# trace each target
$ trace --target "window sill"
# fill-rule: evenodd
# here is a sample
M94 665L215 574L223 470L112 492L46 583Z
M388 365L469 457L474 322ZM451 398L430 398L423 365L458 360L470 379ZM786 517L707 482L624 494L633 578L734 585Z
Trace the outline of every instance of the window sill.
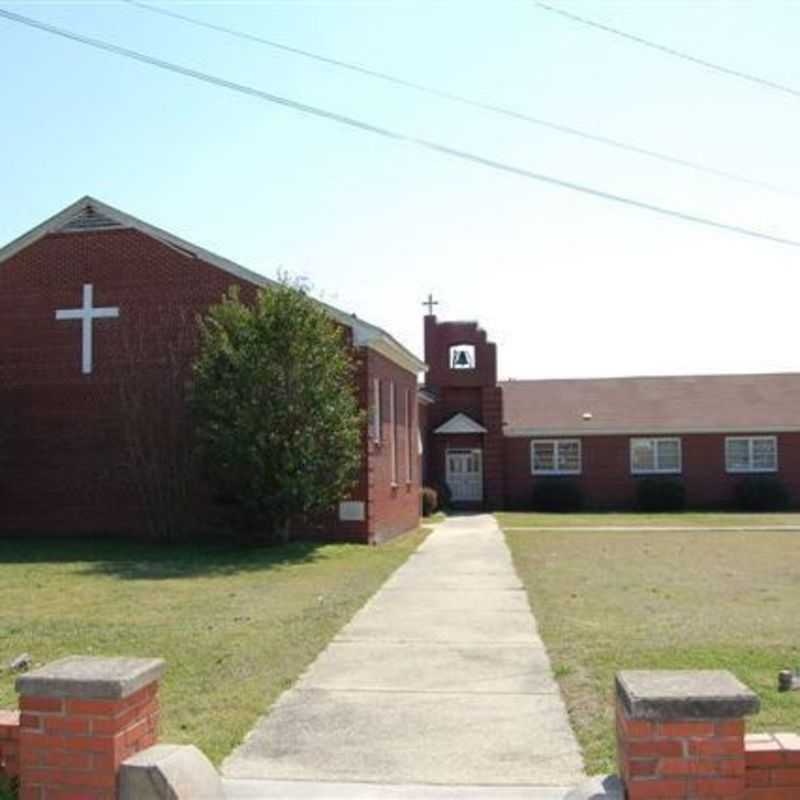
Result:
M577 476L581 475L583 471L567 471L563 470L557 471L532 471L532 476L536 477L540 477Z
M682 475L682 470L645 470L633 471L630 473L633 477L642 476L676 475Z
M726 474L774 474L779 471L777 467L775 468L742 468L740 469L726 468Z

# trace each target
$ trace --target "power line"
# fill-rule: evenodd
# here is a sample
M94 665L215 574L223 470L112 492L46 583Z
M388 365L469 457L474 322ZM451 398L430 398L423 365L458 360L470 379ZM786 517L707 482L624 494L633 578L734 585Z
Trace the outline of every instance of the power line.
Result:
M646 210L665 216L794 247L800 247L800 241L784 238L753 229L723 222L652 204L539 173L504 162L498 161L429 140L404 134L351 117L269 93L265 91L167 61L99 39L92 38L0 8L0 17L98 49L138 61L142 63L253 97L342 124L392 140L415 145L424 149L507 173L572 190L587 195Z
M292 46L240 30L210 22L138 0L122 0L126 3L137 8L230 36L248 41L352 72L441 99L481 110L597 143L737 182L757 187L781 194L797 197L797 193L779 186L622 141L614 138L588 132L571 126L536 117L507 107L489 103L409 80L351 62L344 61Z
M726 75L734 77L771 89L800 98L800 90L759 76L714 63L668 46L660 44L645 38L596 21L548 4L539 0L534 0L534 5L544 10L561 16L577 23L603 31L669 55Z

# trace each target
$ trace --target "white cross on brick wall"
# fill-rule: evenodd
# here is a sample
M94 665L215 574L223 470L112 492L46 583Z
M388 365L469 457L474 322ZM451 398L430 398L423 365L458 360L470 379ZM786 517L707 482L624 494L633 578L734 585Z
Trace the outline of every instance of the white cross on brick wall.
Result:
M82 374L91 374L93 367L93 320L103 318L119 318L119 307L107 307L93 308L93 284L83 284L83 304L81 308L56 310L55 315L56 320L81 320L82 326Z

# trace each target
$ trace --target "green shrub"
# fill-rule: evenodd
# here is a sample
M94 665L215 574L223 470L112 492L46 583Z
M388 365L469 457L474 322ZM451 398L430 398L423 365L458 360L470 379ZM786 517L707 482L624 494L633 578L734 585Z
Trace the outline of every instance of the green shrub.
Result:
M637 506L639 510L649 512L660 512L679 511L686 508L686 491L682 479L671 477L649 477L638 480L637 489Z
M0 800L17 800L18 796L18 790L17 781L9 778L2 774L0 774Z
M547 512L570 512L579 511L584 505L583 490L577 481L567 478L539 478L535 481L532 494L533 510Z
M302 285L285 280L259 292L252 304L241 301L235 287L200 320L200 348L193 364L191 402L198 453L208 481L216 496L234 501L243 531L270 531L284 543L289 537L291 520L314 517L326 513L351 491L360 467L363 412L359 410L355 390L356 365L344 331L324 307L309 296Z
M435 489L428 487L423 487L421 493L422 513L424 517L428 517L434 514L438 509L438 494Z
M754 475L743 478L736 486L734 492L734 508L743 511L774 511L787 509L790 505L790 494L784 483L775 476L767 475Z

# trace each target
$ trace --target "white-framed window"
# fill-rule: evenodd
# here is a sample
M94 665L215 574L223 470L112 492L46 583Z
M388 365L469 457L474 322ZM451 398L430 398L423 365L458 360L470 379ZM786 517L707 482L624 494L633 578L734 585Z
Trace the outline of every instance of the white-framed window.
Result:
M630 465L632 474L667 473L680 473L682 469L681 448L681 439L676 437L667 438L631 438L630 443Z
M370 435L372 439L376 444L380 444L382 440L382 425L381 396L381 382L379 378L373 378L373 384L372 399L370 419L371 427Z
M582 462L581 441L577 439L556 439L554 440L532 440L531 445L531 468L532 474L567 475L581 474Z
M406 431L405 441L406 461L406 483L412 483L412 450L413 436L411 394L409 389L405 389L405 409Z
M754 436L750 437L736 436L730 436L725 438L725 457L726 471L731 473L746 472L776 472L778 468L777 436Z
M397 485L397 439L396 398L396 389L394 381L391 381L389 385L389 411L390 433L391 482L393 486Z

